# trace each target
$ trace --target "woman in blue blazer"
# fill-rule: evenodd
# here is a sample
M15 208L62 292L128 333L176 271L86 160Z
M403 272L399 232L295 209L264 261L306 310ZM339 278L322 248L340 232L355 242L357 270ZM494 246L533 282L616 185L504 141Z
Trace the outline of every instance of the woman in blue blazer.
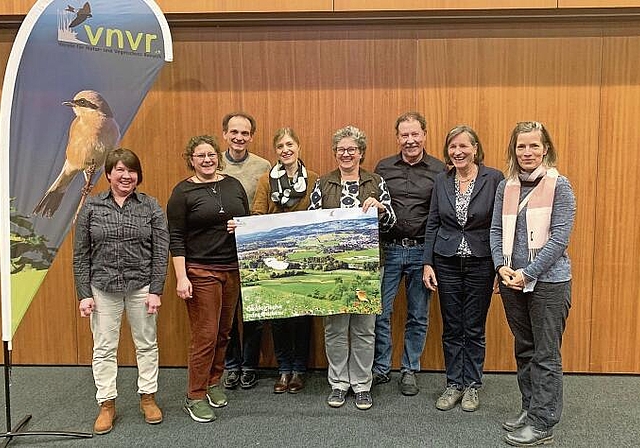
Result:
M443 347L447 380L446 388L435 404L442 411L453 409L460 400L463 411L475 411L479 405L478 390L482 384L482 375L485 356L485 325L492 294L495 275L489 241L489 236L496 189L503 176L502 172L482 165L484 156L481 144L475 131L468 126L463 125L454 127L447 135L443 150L444 160L451 169L438 175L434 184L425 234L424 265L423 280L427 288L434 290L438 289L443 323Z

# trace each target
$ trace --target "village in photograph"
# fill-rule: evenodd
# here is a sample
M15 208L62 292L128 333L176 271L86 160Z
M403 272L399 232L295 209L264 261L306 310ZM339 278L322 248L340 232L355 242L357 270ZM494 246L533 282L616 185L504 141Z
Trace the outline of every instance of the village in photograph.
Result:
M329 209L235 218L237 223L236 238L240 270L243 304L243 317L245 321L289 317L304 315L326 315L344 313L377 314L381 312L379 239L378 232L378 219L375 213L365 214L359 209Z

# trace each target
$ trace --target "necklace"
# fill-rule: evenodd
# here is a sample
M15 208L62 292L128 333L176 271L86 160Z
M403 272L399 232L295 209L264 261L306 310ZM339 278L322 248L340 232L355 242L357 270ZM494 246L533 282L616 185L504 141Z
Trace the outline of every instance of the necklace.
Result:
M212 180L206 181L202 179L195 174L193 175L200 183L204 184L208 184L213 183L205 188L208 193L215 201L215 203L219 209L218 214L224 214L225 212L221 196L217 193L219 193L218 185L223 176L218 177L217 172Z
M193 178L197 179L198 183L205 183L216 182L220 180L217 173L215 173L213 178L209 180L204 179L200 178L197 174L194 174Z
M477 174L477 170L473 170L472 168L472 171L474 171L470 176L464 179L462 178L458 175L456 175L456 180L460 183L467 183L471 181L475 178Z

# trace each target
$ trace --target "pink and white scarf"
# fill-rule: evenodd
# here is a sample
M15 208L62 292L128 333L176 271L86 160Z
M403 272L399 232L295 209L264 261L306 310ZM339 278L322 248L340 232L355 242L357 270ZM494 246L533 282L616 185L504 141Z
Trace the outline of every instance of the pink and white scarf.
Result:
M502 224L503 263L507 266L511 266L517 216L520 211L528 204L526 212L527 238L528 245L529 261L533 261L549 238L550 224L556 184L559 173L555 168L546 168L542 164L531 173L522 173L514 179L510 179L506 182L503 199ZM533 190L520 203L520 196L521 180L531 182L543 177Z

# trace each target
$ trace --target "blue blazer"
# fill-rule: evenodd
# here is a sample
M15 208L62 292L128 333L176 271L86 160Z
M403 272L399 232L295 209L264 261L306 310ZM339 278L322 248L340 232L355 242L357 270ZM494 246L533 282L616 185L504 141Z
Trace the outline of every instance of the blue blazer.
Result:
M443 256L454 256L464 236L474 256L479 257L487 257L491 256L489 237L496 191L499 183L504 177L500 171L480 164L469 205L466 225L461 228L456 216L455 176L456 172L455 168L437 175L433 188L428 218L425 231L425 239L423 259L423 264L433 265L433 253Z

